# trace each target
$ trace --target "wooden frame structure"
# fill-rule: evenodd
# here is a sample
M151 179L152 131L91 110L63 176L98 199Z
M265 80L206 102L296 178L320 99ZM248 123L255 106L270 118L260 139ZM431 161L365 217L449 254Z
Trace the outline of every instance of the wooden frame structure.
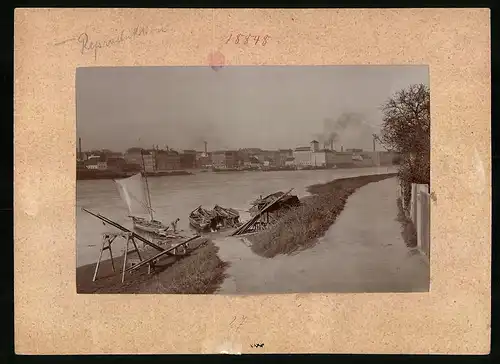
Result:
M175 244L174 246L168 249L165 249L155 244L141 236L131 231L119 224L99 214L94 213L84 208L81 209L90 214L104 222L104 223L112 226L122 231L123 232L110 232L102 234L102 244L99 257L94 274L93 281L96 280L103 251L108 249L110 252L111 260L113 271L115 270L111 247L114 240L118 237L126 238L127 240L124 255L122 274L122 284L124 280L125 273L129 271L134 270L147 264L148 266L148 274L150 274L156 263L162 256L167 255L175 256L180 249L184 250L183 256L188 252L190 242L201 237L200 235L196 235L183 242ZM140 252L135 241L135 238L158 251L160 252L153 257L145 260L142 259ZM129 253L134 253L135 251L139 257L139 263L135 264L128 268L126 267L127 257ZM133 250L129 251L129 246L131 242L135 246ZM201 242L195 249L203 244Z
M109 250L112 268L114 273L116 271L115 269L114 260L112 252L112 244L118 237L126 239L126 243L124 251L123 259L122 276L122 284L124 281L128 254L133 253L137 253L140 262L144 261L143 260L140 254L140 252L132 234L128 232L107 232L102 234L102 245L100 251L99 258L97 262L93 278L94 283L97 278L99 268L103 253L105 250ZM134 248L135 249L129 250L129 249L131 242ZM150 273L150 267L149 265L148 273Z

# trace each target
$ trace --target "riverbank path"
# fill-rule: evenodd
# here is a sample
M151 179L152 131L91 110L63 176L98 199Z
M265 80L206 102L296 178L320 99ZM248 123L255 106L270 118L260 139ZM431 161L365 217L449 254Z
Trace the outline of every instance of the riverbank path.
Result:
M397 181L395 177L378 182L371 183L361 188L349 197L344 209L335 222L315 246L292 255L280 255L273 258L264 258L253 253L245 240L236 236L214 241L220 249L218 254L222 260L231 263L227 271L228 276L216 293L227 294L334 292L350 293L355 292L420 292L429 290L429 264L419 251L406 246L401 234L402 225L397 219L398 214L397 199Z

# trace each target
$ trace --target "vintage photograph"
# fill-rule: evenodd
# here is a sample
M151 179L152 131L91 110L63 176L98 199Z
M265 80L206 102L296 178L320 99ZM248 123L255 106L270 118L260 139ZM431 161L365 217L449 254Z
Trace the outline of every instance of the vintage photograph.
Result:
M76 69L76 288L78 293L217 294L412 292L429 292L430 234L430 108L429 67L422 65L341 66L87 67Z

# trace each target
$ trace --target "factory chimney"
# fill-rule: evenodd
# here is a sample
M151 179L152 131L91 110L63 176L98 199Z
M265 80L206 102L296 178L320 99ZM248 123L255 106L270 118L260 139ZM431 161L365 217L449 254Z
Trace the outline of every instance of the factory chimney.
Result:
M343 145L341 145L341 152L345 151L344 150Z
M208 142L204 141L204 150L206 156L207 154L207 143Z

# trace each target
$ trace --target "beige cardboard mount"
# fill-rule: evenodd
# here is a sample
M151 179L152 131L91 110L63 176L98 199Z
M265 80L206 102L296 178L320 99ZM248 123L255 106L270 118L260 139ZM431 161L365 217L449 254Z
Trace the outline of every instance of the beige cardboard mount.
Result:
M216 10L204 9L16 9L15 18L15 352L25 354L184 353L427 353L488 354L490 346L490 259L491 255L490 128L490 16L489 9L323 9L311 10L289 9ZM432 133L431 180L434 197L431 208L431 289L430 293L386 294L291 294L236 297L215 295L77 295L75 285L75 68L94 66L205 65L259 65L424 64L430 67ZM225 41L231 32L268 35L267 44L252 47Z

